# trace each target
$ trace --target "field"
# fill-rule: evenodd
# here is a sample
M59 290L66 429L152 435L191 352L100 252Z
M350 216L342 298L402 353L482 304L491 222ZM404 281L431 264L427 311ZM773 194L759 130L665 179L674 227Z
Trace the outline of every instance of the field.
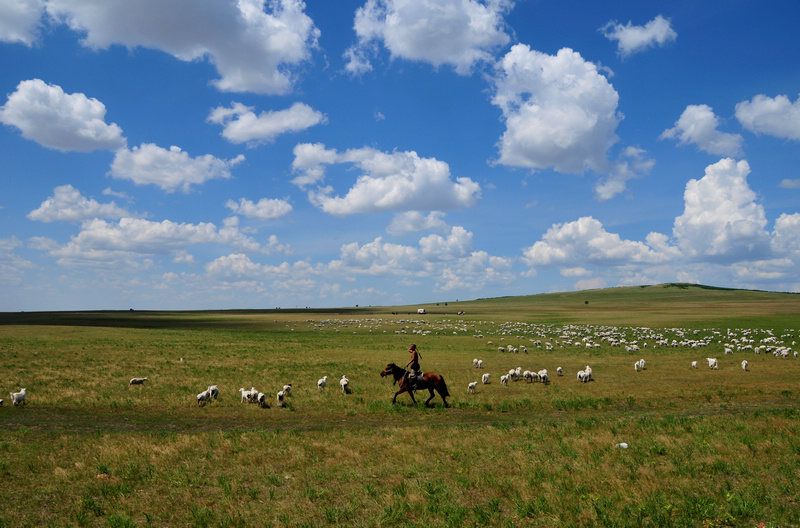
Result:
M792 353L800 347L800 295L730 290L675 284L423 305L428 314L417 315L417 306L279 311L0 313L0 425L1 527L54 526L164 527L461 526L800 527L800 360ZM405 366L412 341L420 346L423 370L443 374L450 392L448 409L437 395L429 409L403 394L391 405L396 386L378 374L391 361ZM550 383L500 382L500 376L515 368L549 371ZM239 389L254 387L267 394L268 409L241 402ZM220 387L220 399L199 407L195 395L213 383ZM26 405L12 406L7 393L27 387ZM293 387L284 407L276 405L275 394L288 382ZM591 364L594 381L580 384L575 373ZM468 395L467 385L489 372L489 382ZM351 381L351 393L342 394L337 381L345 374ZM145 385L128 387L130 377L148 377ZM719 370L709 370L705 357L718 357ZM316 380L327 374L327 389L320 393ZM646 369L635 373L633 364L645 357Z

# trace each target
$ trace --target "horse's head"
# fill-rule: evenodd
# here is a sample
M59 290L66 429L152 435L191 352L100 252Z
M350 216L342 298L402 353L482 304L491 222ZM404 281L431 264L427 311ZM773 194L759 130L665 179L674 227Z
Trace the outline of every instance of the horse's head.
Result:
M393 375L394 369L397 366L393 363L389 363L380 373L381 377L384 377L389 375Z

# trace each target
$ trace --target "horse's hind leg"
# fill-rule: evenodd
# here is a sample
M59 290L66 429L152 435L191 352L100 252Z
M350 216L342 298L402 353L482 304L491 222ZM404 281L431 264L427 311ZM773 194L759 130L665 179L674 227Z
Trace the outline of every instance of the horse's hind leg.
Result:
M425 403L426 407L429 406L429 405L431 401L434 397L435 396L434 391L432 388L427 389L429 390L430 397L427 399Z

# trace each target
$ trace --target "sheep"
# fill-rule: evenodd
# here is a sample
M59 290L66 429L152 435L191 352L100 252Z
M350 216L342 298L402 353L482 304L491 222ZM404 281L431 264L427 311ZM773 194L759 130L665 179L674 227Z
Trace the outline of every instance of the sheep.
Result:
M558 376L563 376L563 368L559 366L556 370Z
M276 398L277 404L280 408L281 407L285 404L284 403L285 392L281 390L277 393Z
M525 370L522 375L523 379L527 382L531 383L534 381L533 378L533 374L530 370Z
M26 392L27 394L26 388L21 388L19 392L13 393L15 392L10 392L10 398L13 405L16 406L20 404L26 404Z
M327 381L327 375L322 378L318 380L318 388L320 392L323 392L325 388Z
M219 395L219 390L217 385L211 385L213 386L209 386L207 390L208 390L211 396L214 400L217 400Z
M590 366L588 365L587 365L584 370L585 376L585 380L586 382L594 380L593 379L593 372Z
M478 359L476 358L474 359L473 360L473 367L477 368L478 363Z
M577 380L580 382L584 382L584 383L588 381L588 378L584 370L581 370L577 372Z
M691 365L693 369L697 369L698 367L697 361L692 361Z
M347 394L349 391L349 379L345 376L347 375L343 375L340 381L341 391L342 389L342 394Z
M4 400L2 399L0 399L0 406L2 406L4 402Z
M131 378L129 382L129 387L133 385L144 385L144 382L148 381L147 377L140 378L136 377L137 378Z
M480 369L484 368L483 367L483 362L482 360L478 360L477 364L477 368Z
M484 375L483 373L481 380L483 384L488 384L489 382L490 375L489 373L485 373Z
M473 381L468 384L468 391L470 394L474 394L478 383L477 381Z
M501 385L506 386L508 385L509 377L509 375L502 375L500 378Z
M645 366L645 360L643 359L639 359L641 360L636 361L634 365L634 368L636 372L643 370L644 370Z
M198 406L204 406L206 402L210 399L211 399L211 393L209 389L207 389L202 392L198 394L197 395L197 400Z
M718 368L718 360L715 358L706 358L707 361L710 369L717 370Z
M243 388L240 388L239 391L241 394L241 402L251 402L256 395L257 397L257 392L253 387L251 390L247 390Z
M256 397L256 401L260 407L264 408L269 406L266 403L266 396L264 393L258 392Z
M746 372L748 371L748 362L747 360L743 360L741 364L742 369Z
M291 383L283 386L283 390L286 396L290 396L291 394L292 385Z
M548 373L547 369L541 369L537 374L538 377L541 382L545 384L548 384Z

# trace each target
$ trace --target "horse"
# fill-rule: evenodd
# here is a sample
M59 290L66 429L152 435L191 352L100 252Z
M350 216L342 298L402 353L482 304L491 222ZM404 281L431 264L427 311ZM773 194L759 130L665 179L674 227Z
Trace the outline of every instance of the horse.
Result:
M441 375L430 372L423 373L423 382L417 382L417 390L428 389L430 396L424 405L429 406L430 401L435 397L434 391L438 392L443 400L445 407L450 407L445 398L450 396L444 379ZM407 391L415 405L417 403L412 390L410 381L408 376L410 372L393 363L389 363L384 370L380 373L381 377L389 376L393 376L394 382L398 384L399 389L394 395L392 402L394 406L398 395Z

